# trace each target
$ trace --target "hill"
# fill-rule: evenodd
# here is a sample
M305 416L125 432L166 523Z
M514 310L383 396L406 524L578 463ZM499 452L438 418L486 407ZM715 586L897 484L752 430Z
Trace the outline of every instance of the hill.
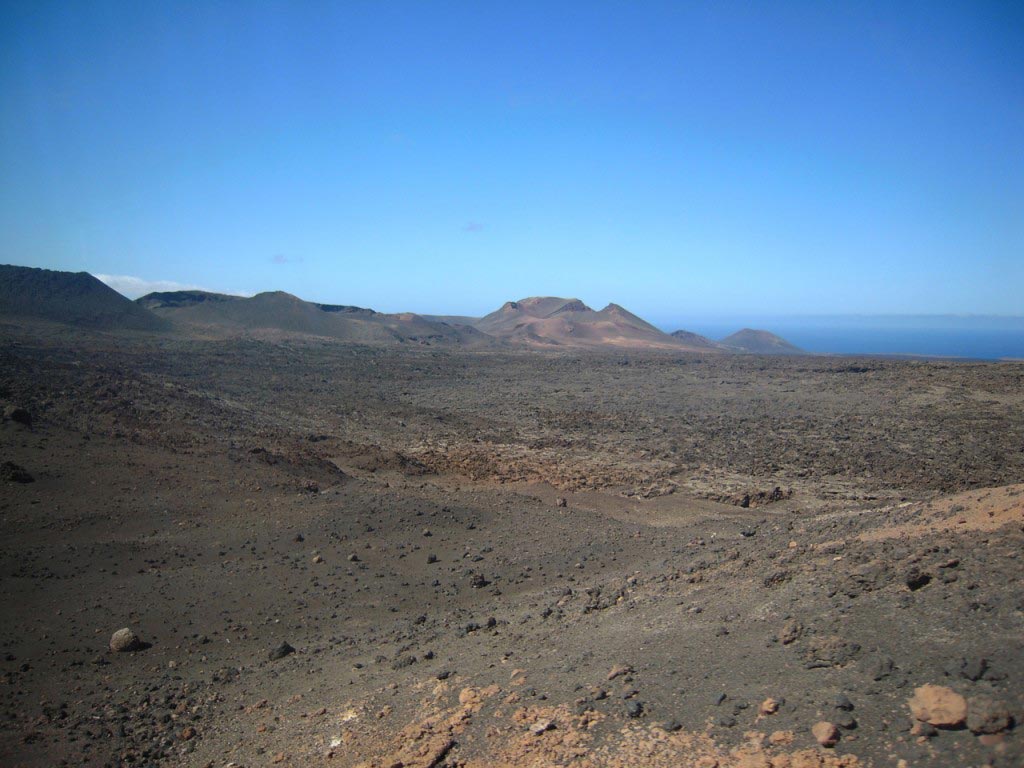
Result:
M387 314L359 307L308 302L285 292L268 292L249 297L243 297L197 291L180 291L148 294L137 300L139 306L146 307L180 327L199 328L209 331L273 331L327 337L355 343L375 344L408 343L484 346L494 342L476 329L429 320L411 313Z
M724 346L704 336L685 330L676 330L669 335L690 346L712 349L723 350Z
M134 303L85 271L76 273L10 265L0 265L0 315L13 317L41 319L83 327L107 330L122 329L155 331L164 329L169 325L144 307Z
M745 328L721 340L722 345L745 352L757 354L772 354L781 355L804 354L803 350L780 337L768 331Z
M533 297L515 301L510 301L494 312L476 321L473 325L480 331L510 342L542 347L607 347L701 351L709 349L670 336L618 305L610 304L600 311L595 311L578 299L553 297Z

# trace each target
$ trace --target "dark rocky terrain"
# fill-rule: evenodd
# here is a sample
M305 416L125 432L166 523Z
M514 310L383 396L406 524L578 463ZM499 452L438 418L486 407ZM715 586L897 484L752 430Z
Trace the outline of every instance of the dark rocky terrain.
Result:
M1024 528L1024 364L984 364L628 351L574 354L362 346L297 336L210 338L177 334L110 333L6 320L0 330L1 465L0 765L366 766L1017 766L1023 758L1024 601L1019 590Z

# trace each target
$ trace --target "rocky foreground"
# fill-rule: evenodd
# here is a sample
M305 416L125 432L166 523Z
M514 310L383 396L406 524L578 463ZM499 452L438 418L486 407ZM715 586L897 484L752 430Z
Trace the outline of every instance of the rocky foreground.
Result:
M298 343L169 341L8 328L1 351L0 570L5 597L0 618L0 763L5 765L368 766L1017 766L1023 761L1024 599L1019 591L1024 547L1024 367L813 359L455 356Z

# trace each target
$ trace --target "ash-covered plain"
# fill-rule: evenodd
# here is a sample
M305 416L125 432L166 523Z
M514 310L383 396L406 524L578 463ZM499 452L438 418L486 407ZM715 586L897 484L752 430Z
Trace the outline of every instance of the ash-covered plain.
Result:
M0 336L2 483L0 487L0 763L15 766L550 766L1016 766L1022 762L1024 478L1024 365L630 351L459 350L417 346L380 348L281 335L258 338L72 330L66 326L9 323Z

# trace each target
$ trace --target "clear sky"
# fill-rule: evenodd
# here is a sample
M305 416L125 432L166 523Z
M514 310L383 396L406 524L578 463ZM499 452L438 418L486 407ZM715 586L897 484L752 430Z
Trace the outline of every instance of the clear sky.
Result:
M482 314L511 299L540 294L577 296L598 307L612 300L652 317L769 313L1024 313L1024 3L981 0L865 3L443 2L4 2L0 3L0 262L137 278L139 290L159 281L234 292L282 289L311 300L423 312Z

